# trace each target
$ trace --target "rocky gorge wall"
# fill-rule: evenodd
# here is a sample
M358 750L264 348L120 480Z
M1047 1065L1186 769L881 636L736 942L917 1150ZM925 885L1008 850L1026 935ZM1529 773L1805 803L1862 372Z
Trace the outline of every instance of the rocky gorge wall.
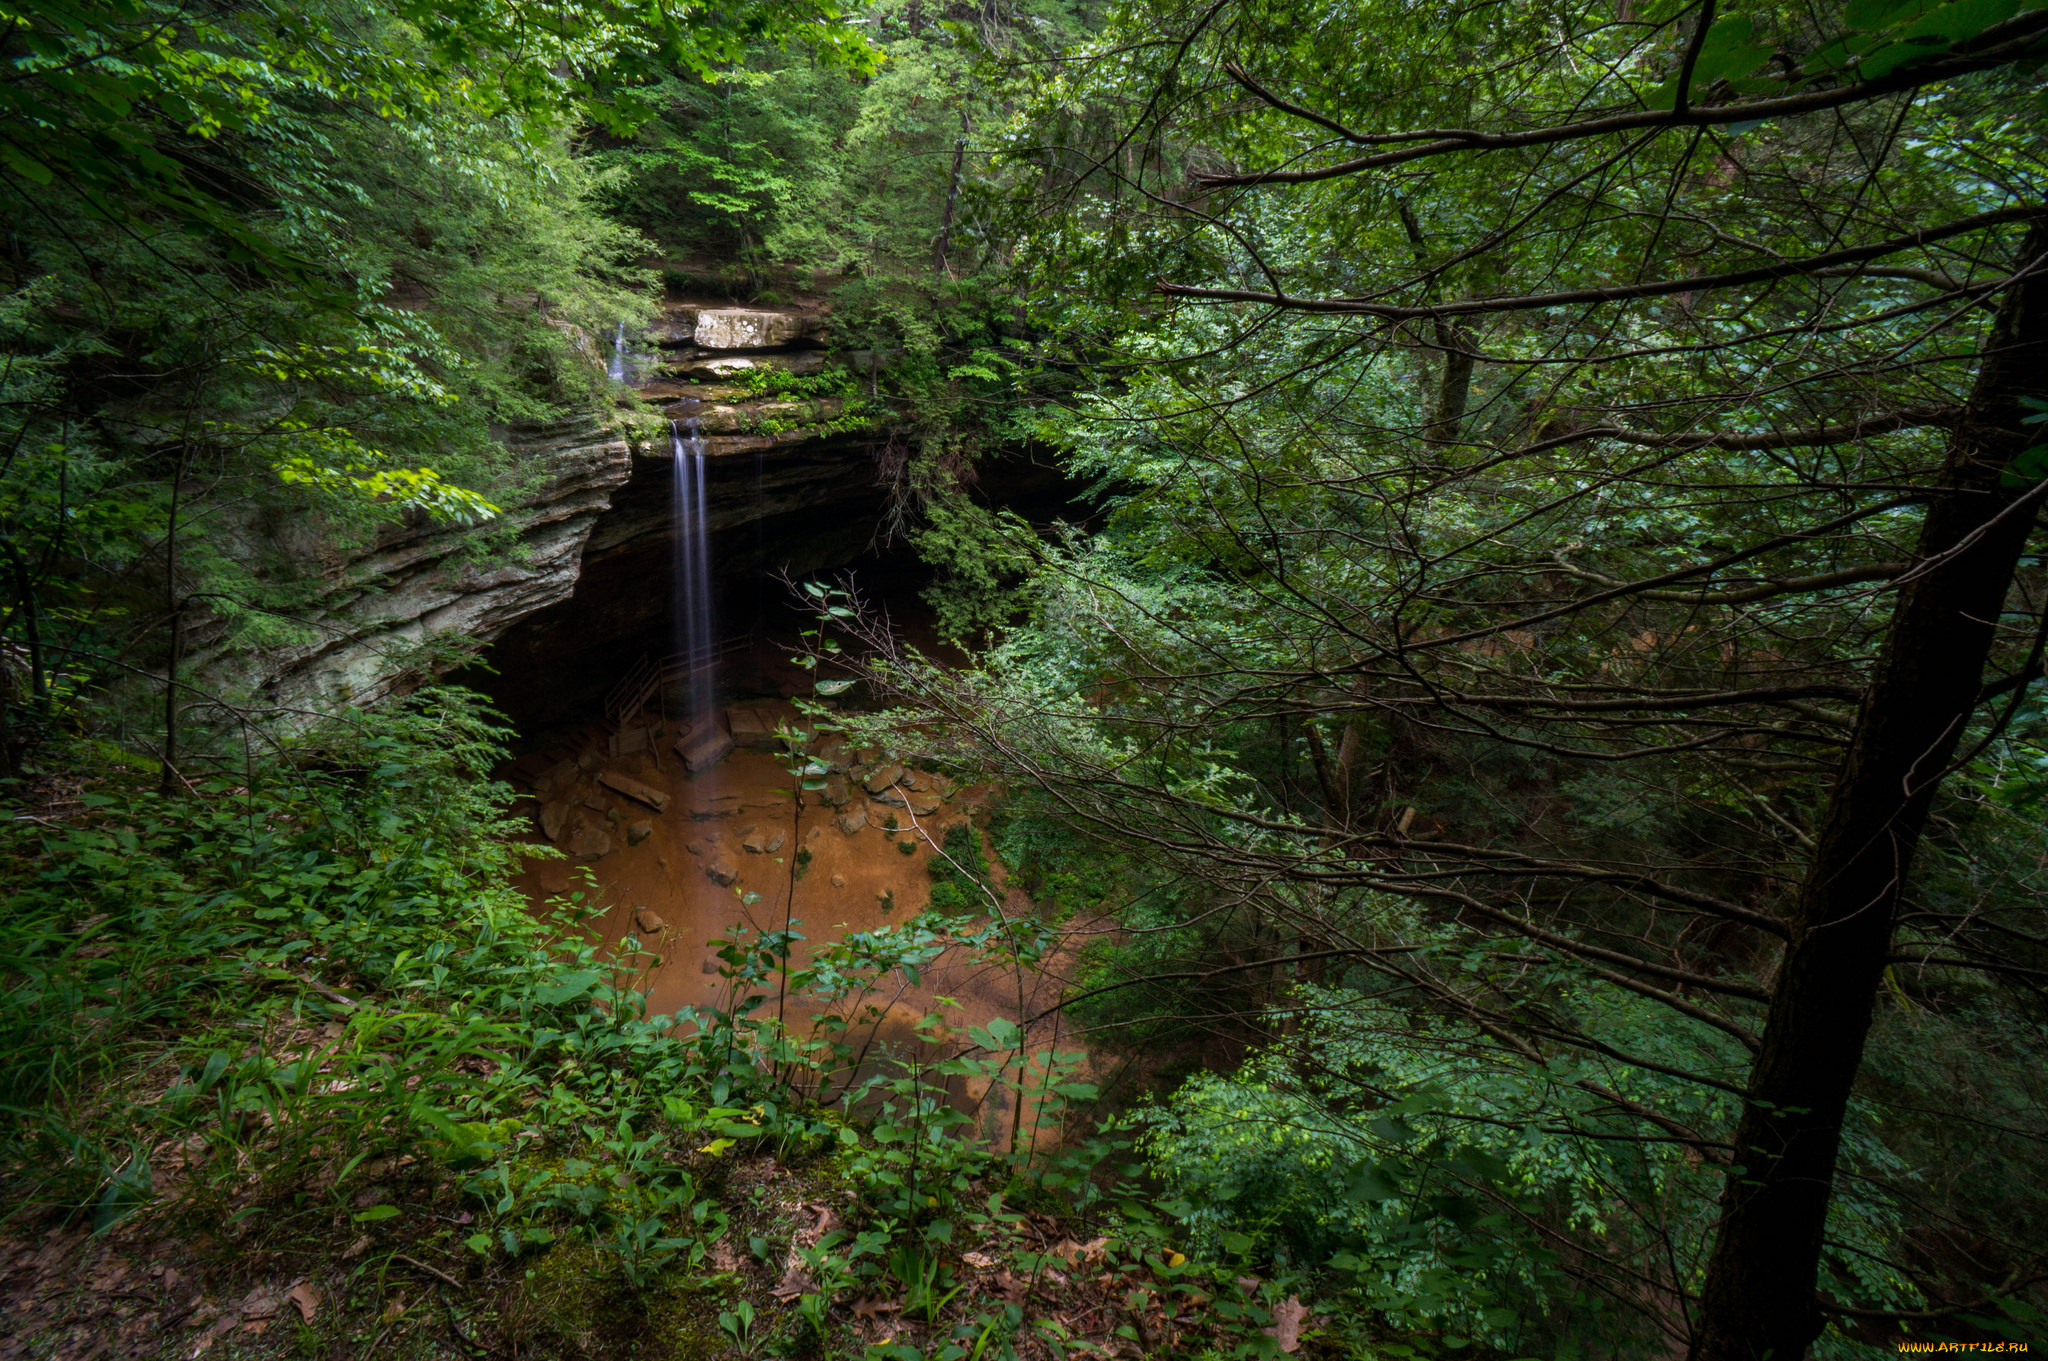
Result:
M672 422L696 421L705 451L713 565L727 631L749 632L768 572L801 573L849 561L867 548L884 501L869 452L882 420L848 415L840 398L793 399L760 394L746 382L753 369L806 378L825 369L825 314L820 307L737 308L678 301L622 355L639 399L550 425L512 428L505 436L528 490L502 513L500 550L479 556L475 529L426 523L390 528L353 552L340 549L317 526L296 523L275 529L264 550L318 576L320 593L305 630L294 640L259 649L196 651L188 671L196 685L292 712L371 702L459 661L458 645L489 644L495 673L466 674L512 710L526 713L593 702L618 667L667 648L674 465Z

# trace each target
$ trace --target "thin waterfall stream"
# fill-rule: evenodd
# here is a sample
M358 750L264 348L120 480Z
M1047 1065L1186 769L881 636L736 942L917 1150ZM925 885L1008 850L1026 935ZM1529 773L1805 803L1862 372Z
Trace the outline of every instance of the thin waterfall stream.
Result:
M623 319L618 322L615 334L612 353L607 366L608 376L613 383L627 384L632 376L626 343L626 323Z
M685 732L694 735L711 728L714 719L716 646L714 634L706 477L706 443L695 415L671 421L674 472L673 504L672 600L675 647L685 674L686 710L682 718Z

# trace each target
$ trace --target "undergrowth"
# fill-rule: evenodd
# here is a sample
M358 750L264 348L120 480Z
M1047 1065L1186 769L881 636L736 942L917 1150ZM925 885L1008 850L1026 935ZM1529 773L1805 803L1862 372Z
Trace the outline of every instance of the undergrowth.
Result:
M1270 1354L1301 1345L1297 1277L1247 1275L1242 1263L1191 1261L1173 1246L1185 1236L1133 1179L1128 1144L1067 1116L1094 1092L1074 1077L1079 1056L1032 1049L1008 1021L954 1035L931 1016L911 1044L885 1054L864 1028L893 988L951 946L1018 968L1044 946L1041 926L976 915L977 872L945 870L941 911L833 943L803 970L790 967L795 929L721 941L722 1005L653 1017L630 983L637 941L607 955L583 940L590 898L572 893L536 913L510 883L524 826L504 817L510 791L486 778L505 735L472 694L443 688L306 733L244 773L169 798L153 791L154 766L110 749L76 749L58 766L95 772L69 783L46 772L13 787L18 814L0 825L8 929L0 935L0 1178L8 1233L172 1234L257 1260L281 1243L322 1244L330 1265L405 1262L439 1280L452 1337L489 1325L519 1346L503 1302L461 1324L447 1284L514 1281L570 1352L604 1348L568 1325L564 1279L618 1300L683 1307L696 1354L841 1354L962 1361L1147 1347L1165 1354ZM416 1315L327 1313L340 1348L396 1345ZM1042 1127L1020 1141L1015 1125L984 1135L960 1092L1002 1094ZM807 1228L743 1187L802 1186L825 1214ZM802 996L827 1019L799 1033L773 1021L781 996ZM980 866L978 835L948 838L961 866Z

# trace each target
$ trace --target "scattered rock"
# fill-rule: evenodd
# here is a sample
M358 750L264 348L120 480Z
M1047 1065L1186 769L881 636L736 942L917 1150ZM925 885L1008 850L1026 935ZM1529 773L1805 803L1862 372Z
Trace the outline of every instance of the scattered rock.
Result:
M758 706L736 706L725 711L730 734L736 746L757 750L774 750L779 746L773 730L775 726L771 715Z
M637 846L649 838L653 831L653 824L645 819L628 824L626 831L627 842L629 846Z
M753 854L773 854L783 846L788 838L786 832L779 830L765 831L753 824L740 830L743 848Z
M719 972L720 960L714 956L708 956L702 961L701 972L707 975L714 975Z
M576 768L580 771L587 774L593 774L600 770L603 764L603 759L597 752L585 752L576 759Z
M868 776L864 783L865 790L871 794L877 794L895 784L904 774L904 768L898 764L890 764L877 769Z
M850 798L850 785L846 775L834 772L826 777L820 796L824 804L830 807L842 807L847 804Z
M859 810L851 810L840 815L836 820L838 826L844 835L853 836L868 825L867 815Z
M598 859L614 850L613 840L607 832L597 827L585 826L578 828L569 838L567 849L573 857L592 860Z
M716 715L691 727L677 739L673 749L689 771L693 773L708 769L729 755L734 747L734 741L722 715Z
M926 788L915 771L906 768L898 782L903 788L914 791Z
M899 787L886 789L873 797L877 802L894 807L907 808L918 817L928 816L937 811L942 801L935 795L927 793L911 793Z
M667 929L665 921L649 907L641 906L635 908L633 915L636 930L643 935L655 935Z
M839 874L835 874L831 876L830 882L834 888L844 888L847 882L844 876Z
M563 831L569 811L568 805L559 801L542 805L540 820L543 833L551 841L559 840Z
M685 848L691 855L701 857L707 853L707 843L700 841L693 841L686 844Z
M620 794L643 804L659 813L665 811L669 795L641 781L623 774L607 771L598 777L602 784Z
M739 876L739 869L728 853L718 852L710 857L705 869L707 876L715 883L721 886L729 886L736 882Z

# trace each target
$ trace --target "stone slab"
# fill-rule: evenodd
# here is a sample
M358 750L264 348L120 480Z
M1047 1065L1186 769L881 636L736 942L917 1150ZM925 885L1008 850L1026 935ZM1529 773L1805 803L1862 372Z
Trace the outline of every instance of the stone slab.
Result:
M667 793L625 774L606 770L599 777L600 783L620 794L641 803L659 813L665 811L669 797Z

